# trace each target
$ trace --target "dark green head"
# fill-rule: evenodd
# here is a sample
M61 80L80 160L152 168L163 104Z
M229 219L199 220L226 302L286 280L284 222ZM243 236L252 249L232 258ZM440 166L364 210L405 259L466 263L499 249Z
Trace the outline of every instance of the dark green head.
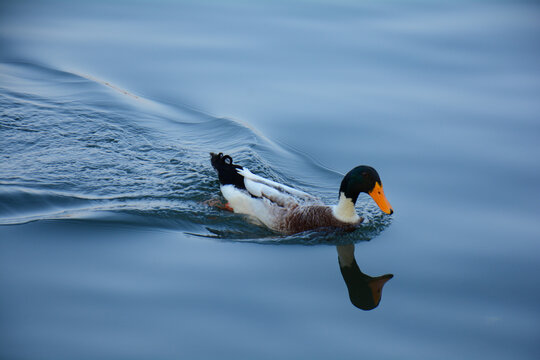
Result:
M353 203L356 203L359 194L362 192L369 194L374 200L383 212L388 214L392 214L393 210L384 194L381 181L379 175L375 169L369 166L363 165L354 168L346 174L341 183L340 190L340 197L342 192L346 196L344 197L351 199Z

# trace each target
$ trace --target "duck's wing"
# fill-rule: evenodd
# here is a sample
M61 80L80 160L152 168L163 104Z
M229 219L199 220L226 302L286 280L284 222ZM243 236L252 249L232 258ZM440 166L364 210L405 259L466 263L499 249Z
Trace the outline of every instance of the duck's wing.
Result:
M274 188L259 182L244 178L245 189L253 196L257 198L265 198L269 200L276 205L283 207L292 207L299 204L299 199L288 194L283 192L281 192Z
M244 183L248 192L257 197L264 197L282 206L289 206L294 204L298 204L299 200L304 202L317 203L321 202L318 198L303 191L295 189L286 185L264 178L250 172L248 168L244 167L243 169L237 169L237 172L244 177Z

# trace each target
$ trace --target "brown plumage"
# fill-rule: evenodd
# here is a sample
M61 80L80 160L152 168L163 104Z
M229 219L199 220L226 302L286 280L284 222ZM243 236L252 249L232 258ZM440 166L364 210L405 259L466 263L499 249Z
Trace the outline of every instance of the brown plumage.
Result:
M347 223L339 220L333 215L331 206L319 205L310 205L300 206L301 205L288 208L284 208L282 216L278 217L275 225L277 230L284 233L291 234L321 228L342 228L346 230L352 230L363 221L362 217L355 223Z

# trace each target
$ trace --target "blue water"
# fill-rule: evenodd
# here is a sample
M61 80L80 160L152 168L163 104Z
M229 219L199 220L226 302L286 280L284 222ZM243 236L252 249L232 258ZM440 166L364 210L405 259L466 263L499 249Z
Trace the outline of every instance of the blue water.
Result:
M534 2L314 1L58 1L2 1L0 12L0 358L11 359L299 359L367 358L372 359L537 359L540 355L540 212L536 203L540 196L540 45L540 6ZM367 220L355 233L312 232L285 237L253 224L243 217L206 206L204 201L219 197L219 184L209 161L209 151L224 151L254 172L308 191L333 204L342 175L360 163L377 168L395 214L383 216L368 196L361 196L357 208ZM385 285L380 306L368 312L352 306L338 263L336 245L355 243L355 257L362 272L374 276L390 273L395 276Z

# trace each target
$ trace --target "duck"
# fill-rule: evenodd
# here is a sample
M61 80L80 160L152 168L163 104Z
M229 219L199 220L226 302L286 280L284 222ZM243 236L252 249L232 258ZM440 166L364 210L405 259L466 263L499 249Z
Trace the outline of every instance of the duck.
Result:
M234 163L231 156L212 152L210 156L211 165L216 170L220 184L221 193L227 202L223 205L214 204L221 208L235 213L247 215L259 223L274 231L289 235L311 230L326 228L339 228L352 231L364 220L356 211L355 206L359 194L363 192L370 195L382 212L392 216L393 210L384 193L382 182L378 173L373 167L365 165L357 166L348 172L342 179L338 195L338 201L336 205L327 205L321 202L317 197L298 189L274 181L252 173L248 168Z

